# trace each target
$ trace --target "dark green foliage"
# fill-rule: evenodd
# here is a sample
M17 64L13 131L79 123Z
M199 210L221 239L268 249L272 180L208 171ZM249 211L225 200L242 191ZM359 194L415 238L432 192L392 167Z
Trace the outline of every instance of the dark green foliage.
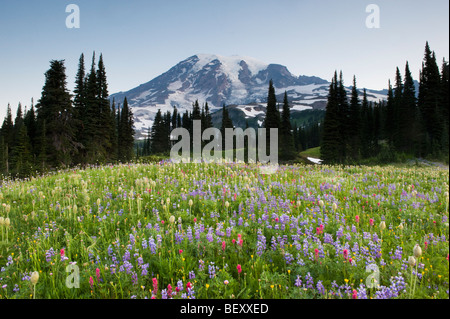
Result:
M270 135L271 137L270 130L271 128L280 129L280 113L278 109L275 91L272 80L270 80L269 85L267 101L267 105L266 116L264 120L263 127L266 128L266 148L267 154L269 154L270 144ZM278 135L278 143L280 137ZM277 144L280 145L280 143Z
M337 71L335 73L329 88L328 98L323 127L323 134L321 148L321 158L324 163L329 163L342 162L341 153L342 144L344 144L341 133L339 134L341 126L340 121L341 119L338 96L338 88Z
M279 156L281 160L290 160L295 159L296 155L295 148L293 132L291 124L290 108L286 91L284 95L283 107L281 115L281 123L279 139L280 143L279 146L280 152L280 156Z
M73 121L73 113L71 97L66 87L66 80L64 60L52 60L50 63L51 67L45 74L46 80L42 92L41 98L36 106L38 126L40 128L45 118L46 122L46 137L48 162L54 167L72 165L72 157L77 151L79 147L79 143L75 140L75 129Z
M58 61L54 60L50 61L50 68L45 74L45 83L42 90L42 95L35 108L32 100L30 109L24 112L20 103L13 123L10 105L0 131L0 173L17 177L24 177L29 175L34 171L43 172L49 169L69 166L77 164L104 163L108 161L116 161L119 157L123 161L128 161L134 158L133 146L134 142L134 122L132 112L125 99L124 104L124 110L116 109L114 101L110 107L105 67L102 54L100 56L97 70L95 66L95 53L93 56L91 69L89 74L85 75L84 66L84 55L82 54L79 61L78 71L76 76L73 100L66 87L66 78L64 60Z
M123 162L129 161L133 158L134 136L134 124L133 115L131 110L128 106L127 98L125 96L118 123L118 159Z
M327 108L323 128L323 137L321 147L322 158L325 163L357 163L359 159L374 158L384 162L390 160L411 157L429 157L448 161L448 147L449 139L448 122L449 96L448 87L449 75L448 63L444 61L440 72L436 62L435 53L431 51L427 42L420 78L418 98L408 62L406 64L403 80L399 68L396 68L394 89L389 83L387 100L376 103L368 102L365 89L362 106L358 108L358 99L355 80L353 86L349 109L347 109L345 94L342 82L342 73L338 85L336 72L329 93ZM358 115L360 109L360 122L356 120ZM359 131L359 141L357 137L356 131Z
M348 156L350 160L355 162L359 160L360 154L361 143L364 143L365 141L361 139L360 133L361 127L361 107L358 93L356 85L356 77L354 76L353 80L353 84L350 102L350 105L348 117L348 124L347 128L348 132L348 140L347 138L348 146Z
M225 129L228 128L234 128L233 122L229 116L228 111L225 106L226 105L223 105L222 110L222 122L220 130L221 131L222 139L222 146L225 151L226 144L225 146Z

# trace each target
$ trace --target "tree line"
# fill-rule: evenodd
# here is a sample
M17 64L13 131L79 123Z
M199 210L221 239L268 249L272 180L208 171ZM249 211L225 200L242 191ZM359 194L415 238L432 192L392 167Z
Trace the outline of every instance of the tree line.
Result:
M134 125L133 114L125 98L122 105L115 106L115 101L110 102L108 95L108 87L105 67L102 54L96 63L94 51L90 71L86 74L84 63L84 53L80 57L75 82L74 94L70 94L67 85L64 60L50 60L50 68L45 74L45 83L42 90L41 97L35 106L32 99L31 107L23 112L20 102L13 122L11 108L8 103L7 112L0 130L0 173L20 177L27 176L36 172L41 173L53 168L69 167L75 165L99 164L118 161L129 161L134 155L133 147L134 143Z
M176 141L170 141L170 132L174 129L180 127L187 129L190 135L193 136L193 120L201 120L201 133L208 128L213 127L213 124L209 107L207 101L201 108L197 99L192 106L192 111L187 110L181 115L175 106L172 114L169 110L163 114L158 108L153 125L148 130L142 149L139 150L139 154L144 156L154 154L168 154L172 146ZM296 155L296 149L297 135L295 138L290 119L290 108L287 97L287 93L285 92L282 112L280 113L275 94L275 91L272 80L270 80L268 93L266 117L262 127L267 129L274 128L280 129L278 139L280 148L279 151L279 158L283 160L295 159ZM225 148L225 128L235 128L232 120L225 105L222 106L222 119L220 127L223 148ZM269 143L270 135L269 130L267 130L267 152L269 149ZM244 142L244 147L248 149L248 139L245 135ZM210 141L202 141L202 147L209 142ZM301 128L296 129L297 134L301 132ZM249 127L247 121L244 130ZM193 141L191 139L191 151ZM256 139L257 144L259 139Z
M448 160L448 124L449 94L448 90L449 82L449 67L448 62L444 60L440 71L436 61L435 53L431 51L427 41L425 48L425 53L420 74L418 93L407 61L403 77L397 66L394 86L389 82L387 101L368 102L365 88L361 101L356 85L356 77L354 77L351 93L349 99L343 83L341 71L338 79L336 71L330 85L322 135L321 150L321 157L324 162L331 164L358 163L365 159L372 158L387 162L394 160L396 156L428 157Z

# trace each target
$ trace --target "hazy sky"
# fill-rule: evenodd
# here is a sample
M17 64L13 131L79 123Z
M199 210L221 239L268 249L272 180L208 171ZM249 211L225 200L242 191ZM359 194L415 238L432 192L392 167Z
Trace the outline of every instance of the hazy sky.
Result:
M282 0L148 0L144 1L88 0L70 0L10 1L0 0L0 121L4 118L6 107L10 102L14 118L19 101L29 108L31 99L39 100L50 59L65 59L68 88L72 91L80 54L85 53L86 68L89 69L93 51L103 53L108 79L110 93L128 90L154 78L179 62L197 53L212 53L222 55L240 55L253 57L267 63L283 64L295 75L315 75L331 81L334 70L343 70L345 84L350 85L354 74L357 79L357 86L378 89L386 88L388 79L393 79L397 65L403 74L405 64L408 59L414 79L418 79L426 40L436 53L439 63L449 57L449 4L447 0L372 0L320 1ZM66 28L66 19L70 14L65 11L68 4L77 4L80 10L80 28ZM371 13L366 12L366 6L376 4L380 10L380 28L368 28L365 21Z

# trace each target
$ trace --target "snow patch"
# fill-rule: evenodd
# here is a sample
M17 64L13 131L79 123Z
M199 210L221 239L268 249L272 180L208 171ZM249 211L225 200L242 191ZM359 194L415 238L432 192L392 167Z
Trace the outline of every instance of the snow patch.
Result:
M321 164L323 160L315 158L309 157L307 157L308 160L316 164L320 164L319 165Z

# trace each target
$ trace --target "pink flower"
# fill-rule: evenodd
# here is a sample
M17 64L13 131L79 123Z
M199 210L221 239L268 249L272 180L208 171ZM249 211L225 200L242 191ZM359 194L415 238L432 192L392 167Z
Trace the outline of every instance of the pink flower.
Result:
M428 242L425 241L424 243L425 245L425 250L426 250L428 246Z
M242 271L241 265L239 263L237 266L238 273L239 275Z
M179 254L182 254L183 252L183 250L181 249L179 249Z
M234 239L232 239L232 243L235 244L236 240Z
M65 251L63 247L60 251L61 258L62 257L64 257L65 253Z
M197 218L195 216L193 221L194 221L195 224L197 222Z
M235 193L234 193L234 200L235 202L237 198L237 194Z
M158 290L158 283L157 278L153 278L152 280L153 284L153 294L156 295Z
M172 287L169 283L168 285L167 288L167 294L168 298L171 298L172 296Z
M164 220L161 220L161 224L164 224Z
M319 250L317 248L313 251L315 252L315 256L316 260L317 260L319 252Z
M277 216L275 219L275 222L278 222L279 220L279 218Z
M224 240L222 243L222 250L224 251L226 247L226 243Z
M375 220L371 219L369 221L370 226L373 226L374 225L374 221Z
M91 289L93 289L93 285L94 281L93 283L93 277L91 276L90 275L89 282Z
M242 248L243 242L242 238L240 238L238 243Z
M352 299L357 299L357 291L355 290L353 290L352 297Z
M359 215L356 215L355 218L357 223L361 222L360 221L360 219Z
M192 288L192 284L189 282L187 282L186 286L187 290L188 288Z
M97 280L99 283L100 279L100 269L98 268L96 268L96 274Z
M348 257L348 250L346 249L344 249L343 252L344 259L347 259Z

